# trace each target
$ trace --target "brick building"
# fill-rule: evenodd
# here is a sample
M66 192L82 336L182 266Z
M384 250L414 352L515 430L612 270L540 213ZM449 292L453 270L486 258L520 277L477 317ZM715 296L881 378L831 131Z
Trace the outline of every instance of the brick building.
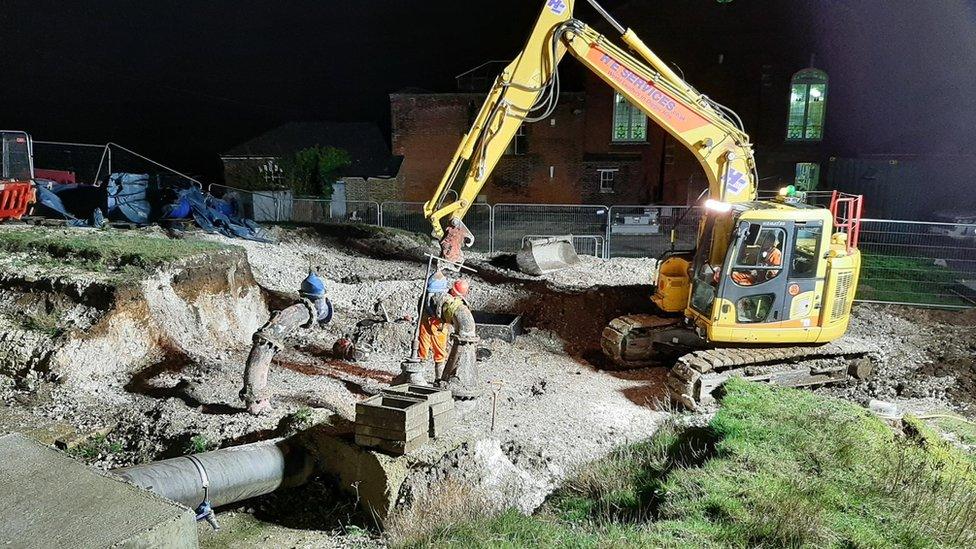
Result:
M635 0L621 4L614 15L639 32L663 58L673 62L699 90L738 111L756 146L762 187L772 188L799 180L809 188L821 182L820 172L828 157L823 140L826 97L826 75L810 66L814 45L795 34L790 22L797 5L772 7L755 3L718 4L712 0L691 0L686 3L659 3ZM483 197L490 202L586 203L595 204L691 204L708 184L695 156L568 55L560 66L573 93L563 93L555 113L549 120L526 125L484 188ZM458 77L458 88L465 92L433 93L398 93L391 95L392 150L405 158L400 176L408 200L427 200L485 98L484 94L504 65L490 62ZM617 34L592 16L586 21L612 38ZM817 99L809 95L815 82Z

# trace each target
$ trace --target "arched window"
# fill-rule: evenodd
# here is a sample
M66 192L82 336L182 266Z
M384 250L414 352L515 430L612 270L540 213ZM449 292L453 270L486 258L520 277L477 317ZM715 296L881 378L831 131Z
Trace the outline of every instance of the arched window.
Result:
M827 85L828 79L826 73L818 69L808 68L795 73L792 78L787 136L787 141L820 141L823 137L823 128L826 111Z

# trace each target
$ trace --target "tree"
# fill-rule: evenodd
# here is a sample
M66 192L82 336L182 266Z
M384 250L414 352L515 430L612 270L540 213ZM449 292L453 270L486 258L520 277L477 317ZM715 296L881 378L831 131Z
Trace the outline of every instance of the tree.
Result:
M325 147L315 146L297 151L294 155L282 159L280 165L285 175L285 179L296 193L300 195L320 196L327 199L331 198L333 186L341 169L351 164L350 156L345 150L329 146Z

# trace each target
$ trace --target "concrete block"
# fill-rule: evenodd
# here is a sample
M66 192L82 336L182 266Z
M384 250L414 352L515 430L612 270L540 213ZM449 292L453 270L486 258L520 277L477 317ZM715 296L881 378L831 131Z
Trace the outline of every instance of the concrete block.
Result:
M392 440L365 435L358 433L355 434L355 440L358 445L365 447L376 448L385 451L394 455L403 455L412 452L425 444L429 441L429 436L426 430L421 430L420 435L406 441L402 441Z
M385 521L394 506L408 471L409 458L390 456L384 453L356 445L352 431L353 425L338 428L322 425L317 426L307 431L303 436L318 461L319 468L333 476L342 489L356 497L367 516L375 517L381 522Z
M455 410L451 409L431 418L431 425L430 429L431 435L435 438L443 436L453 429L457 424L457 414Z
M404 384L390 387L382 392L405 398L413 398L418 397L426 399L429 410L428 432L431 437L441 436L456 425L453 413L454 409L454 400L450 390L420 385ZM434 419L442 415L440 424ZM449 413L451 415L443 415Z
M392 386L382 391L385 393L412 398L423 398L427 400L428 405L432 406L447 402L453 402L452 394L450 390L430 386L409 384Z
M75 548L80 547L176 548L197 548L197 528L193 511L86 465L20 434L0 436L0 546L13 547Z
M425 399L381 394L369 398L356 404L356 422L361 424L374 426L382 428L407 430L411 427L425 422L429 414L429 409Z
M427 431L427 425L419 424L406 431L397 429L385 429L373 426L360 424L356 424L354 433L358 434L395 441L407 441L418 437Z

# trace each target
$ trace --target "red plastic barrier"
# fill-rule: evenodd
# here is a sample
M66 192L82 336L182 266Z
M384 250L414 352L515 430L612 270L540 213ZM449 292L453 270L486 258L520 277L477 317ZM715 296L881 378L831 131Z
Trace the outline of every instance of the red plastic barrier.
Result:
M36 201L36 191L32 183L0 183L0 220L15 219L19 219L27 213L29 205Z

